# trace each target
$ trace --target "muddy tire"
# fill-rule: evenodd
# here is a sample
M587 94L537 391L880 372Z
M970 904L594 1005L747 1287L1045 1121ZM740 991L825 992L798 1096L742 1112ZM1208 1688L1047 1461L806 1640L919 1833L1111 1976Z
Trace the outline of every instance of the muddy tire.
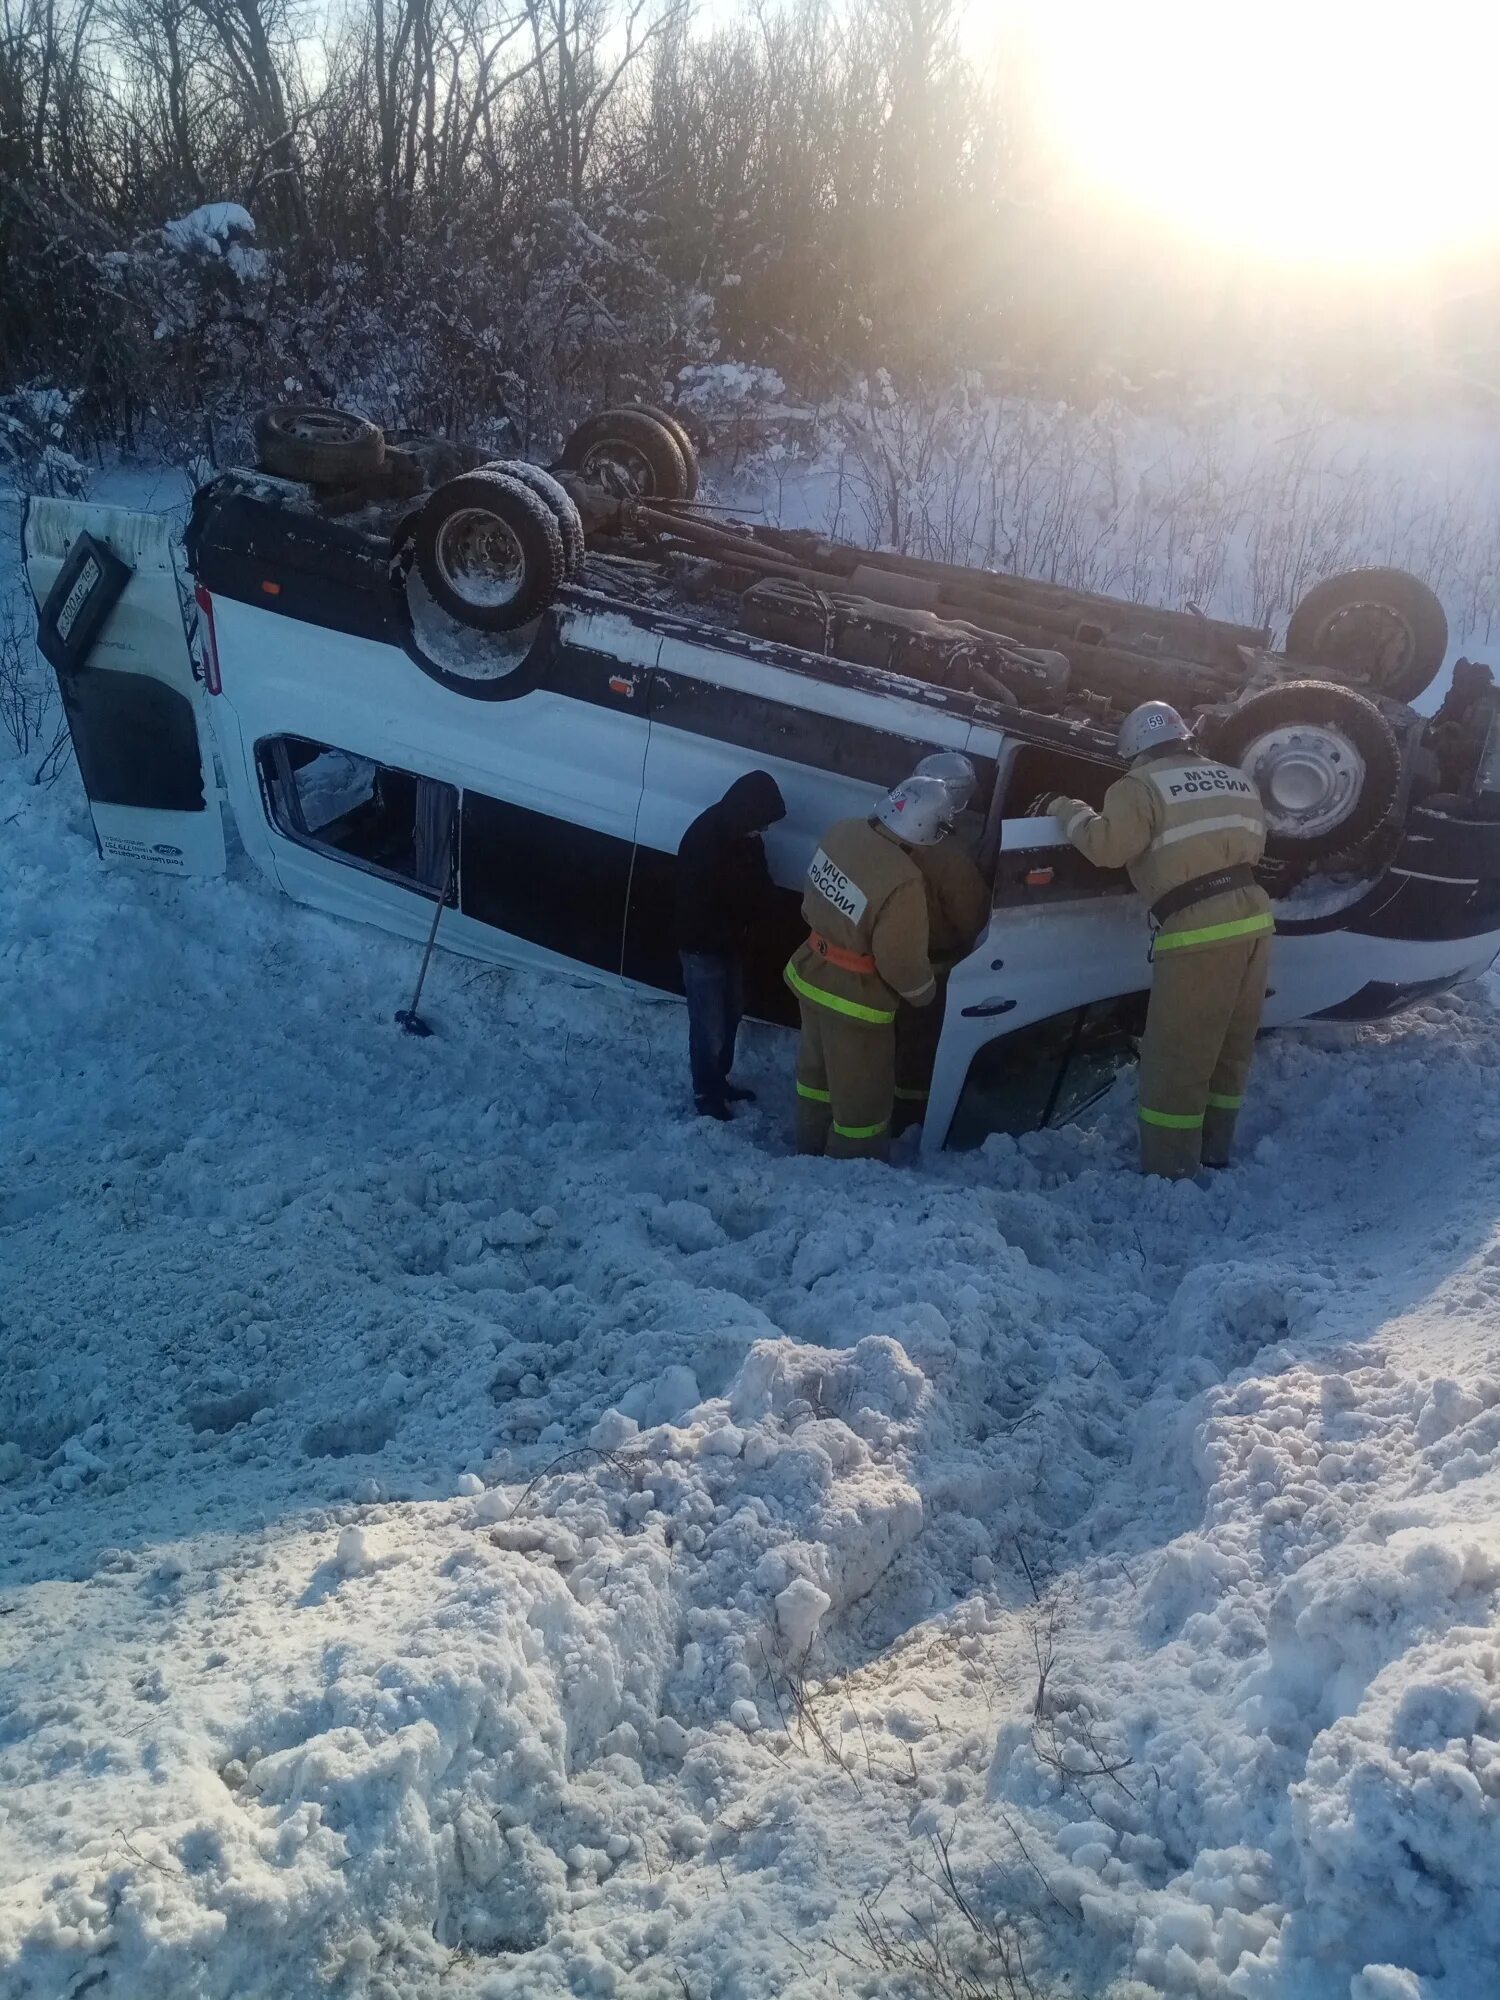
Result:
M380 427L355 414L330 407L310 405L274 405L258 413L254 428L258 464L262 470L283 478L331 488L351 488L376 479L382 470L386 445Z
M571 434L562 453L561 466L616 497L649 500L682 500L688 498L688 472L675 436L657 418L637 409L607 411L585 421Z
M696 498L700 483L700 467L696 446L683 424L669 412L657 406L641 404L633 407L660 424L673 438L682 454L686 475L687 489L683 497L690 500Z
M449 481L430 497L413 524L412 541L416 566L433 600L452 618L479 631L506 632L527 624L549 606L564 579L566 558L557 520L548 502L514 477L483 469Z
M497 461L483 468L514 479L534 493L549 507L557 521L563 544L566 580L571 580L581 575L585 557L585 536L582 520L575 502L562 485L545 470L527 461Z
M1427 585L1403 570L1371 566L1338 575L1313 587L1295 608L1288 626L1286 652L1296 658L1364 680L1379 692L1399 701L1412 701L1428 687L1441 666L1447 650L1448 628L1441 602Z
M1309 862L1355 851L1382 825L1395 801L1400 784L1401 758L1396 736L1378 708L1363 695L1332 683L1289 682L1256 694L1211 729L1207 744L1213 755L1240 766L1257 785L1268 819L1267 856L1274 860Z

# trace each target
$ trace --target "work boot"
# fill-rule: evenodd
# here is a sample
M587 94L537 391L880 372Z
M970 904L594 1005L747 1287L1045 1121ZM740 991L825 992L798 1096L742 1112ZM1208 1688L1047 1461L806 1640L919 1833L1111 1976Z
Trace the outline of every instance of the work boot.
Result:
M733 1115L725 1101L721 1099L697 1098L695 1104L698 1115L714 1119L719 1122L732 1122Z
M756 1102L756 1092L752 1089L726 1082L723 1091L723 1097L726 1103L732 1104L741 1102L752 1103Z

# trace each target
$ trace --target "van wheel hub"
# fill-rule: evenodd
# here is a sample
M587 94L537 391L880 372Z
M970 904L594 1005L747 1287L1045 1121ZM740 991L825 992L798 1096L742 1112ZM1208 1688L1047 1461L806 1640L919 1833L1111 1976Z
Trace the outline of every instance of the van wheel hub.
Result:
M1331 615L1319 634L1319 658L1328 665L1371 677L1382 687L1411 664L1416 654L1416 636L1410 623L1396 608L1377 603L1354 603Z
M1353 813L1367 777L1364 759L1351 739L1338 729L1324 725L1292 725L1271 730L1251 741L1239 761L1260 790L1270 827L1276 832L1308 838L1333 831Z
M582 476L616 498L650 498L656 493L656 480L648 458L627 440L611 438L600 443L585 454L579 469Z
M447 517L436 536L435 556L443 577L454 592L474 604L497 606L509 603L517 596L525 576L525 559L519 540L509 527L496 516L477 509L462 509Z

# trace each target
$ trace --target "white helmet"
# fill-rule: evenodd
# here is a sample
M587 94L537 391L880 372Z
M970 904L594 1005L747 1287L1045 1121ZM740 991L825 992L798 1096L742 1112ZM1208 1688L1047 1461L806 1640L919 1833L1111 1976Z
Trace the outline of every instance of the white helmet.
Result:
M965 810L973 799L978 783L975 767L968 757L956 751L940 751L923 758L915 767L914 776L936 779L947 788L953 813L957 814Z
M886 828L904 845L925 847L937 845L952 829L953 805L947 785L935 777L915 775L899 783L876 807L872 816L875 823Z
M1118 754L1127 762L1158 746L1178 742L1188 742L1191 734L1189 727L1175 709L1164 701L1150 700L1136 707L1121 724L1117 740Z

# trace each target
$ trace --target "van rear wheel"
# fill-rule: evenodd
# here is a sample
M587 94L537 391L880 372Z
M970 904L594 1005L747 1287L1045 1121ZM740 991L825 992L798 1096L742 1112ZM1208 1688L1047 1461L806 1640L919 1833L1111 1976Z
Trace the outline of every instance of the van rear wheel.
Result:
M700 484L700 466L696 446L684 425L671 413L657 406L640 404L633 407L660 424L674 439L683 458L686 475L686 485L683 497L689 500L696 498Z
M683 500L689 497L687 468L675 436L657 417L637 408L606 411L580 424L569 437L562 452L561 466L618 499Z
M1430 685L1446 655L1449 631L1441 602L1428 586L1407 572L1387 567L1366 567L1329 578L1310 589L1293 612L1286 637L1286 653L1332 671L1366 680L1375 690L1395 700L1412 701Z
M586 553L585 533L578 507L568 492L549 472L525 460L493 461L483 469L510 477L531 491L548 506L557 522L563 545L566 579L571 580L581 575Z
M483 470L448 481L426 503L411 529L414 555L420 575L435 602L452 618L479 631L511 631L535 619L552 602L566 574L566 559L559 524L546 500L509 474Z

